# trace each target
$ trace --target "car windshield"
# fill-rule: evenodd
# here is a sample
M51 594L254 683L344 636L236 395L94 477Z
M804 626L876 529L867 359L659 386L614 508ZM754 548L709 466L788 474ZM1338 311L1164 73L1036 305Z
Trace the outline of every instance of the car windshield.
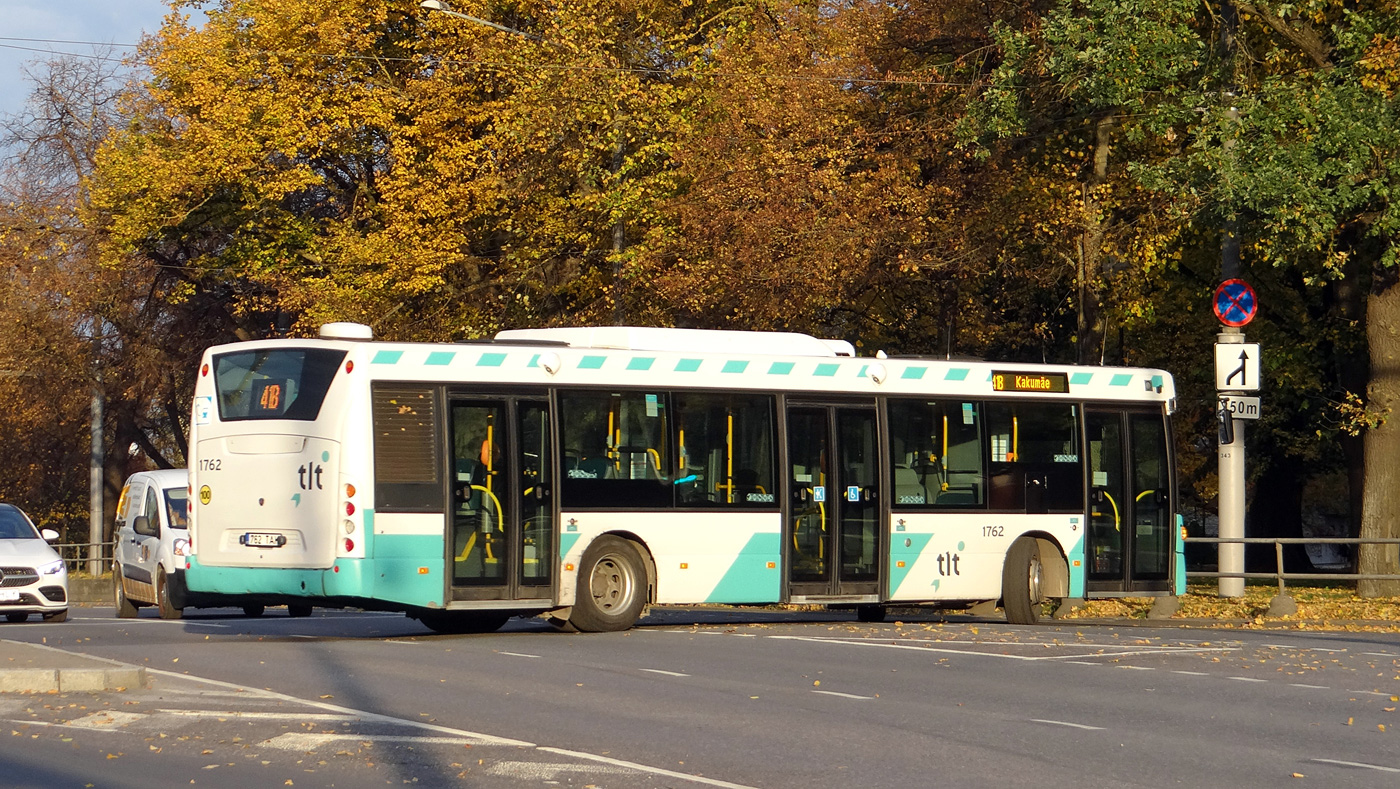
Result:
M12 507L0 507L0 539L41 539L34 528L20 511Z
M188 529L187 517L188 513L188 493L187 488L168 488L163 491L169 526L174 529Z

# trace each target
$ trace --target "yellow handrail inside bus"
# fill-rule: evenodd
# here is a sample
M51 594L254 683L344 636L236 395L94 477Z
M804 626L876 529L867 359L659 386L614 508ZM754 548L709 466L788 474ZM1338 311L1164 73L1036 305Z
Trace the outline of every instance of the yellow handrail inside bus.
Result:
M495 530L503 532L503 509L499 500L491 490L484 486L472 485L470 489L482 492L492 503L496 512ZM455 561L465 561L470 554L475 544L478 530L474 530L468 540L461 554L455 557ZM489 539L485 543L486 562L494 562L498 560L493 555L491 540ZM484 531L490 532L489 528Z

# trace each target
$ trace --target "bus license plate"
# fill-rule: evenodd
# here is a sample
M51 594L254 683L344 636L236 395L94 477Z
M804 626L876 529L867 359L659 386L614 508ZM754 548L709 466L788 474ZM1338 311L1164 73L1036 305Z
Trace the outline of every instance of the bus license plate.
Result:
M248 532L243 535L240 541L243 545L250 547L277 548L286 545L286 537L280 534Z

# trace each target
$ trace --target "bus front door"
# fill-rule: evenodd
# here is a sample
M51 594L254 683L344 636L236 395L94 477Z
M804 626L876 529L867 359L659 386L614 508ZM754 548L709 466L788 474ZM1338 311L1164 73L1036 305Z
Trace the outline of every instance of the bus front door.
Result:
M881 531L879 527L880 494L877 483L881 478L876 411L872 404L791 405L787 410L788 488L786 543L789 599L832 597L860 598L860 603L877 600Z
M452 398L450 405L451 507L448 566L452 600L540 600L550 598L555 545L552 490L549 468L551 434L547 401L511 398Z
M1089 530L1086 536L1087 591L1104 593L1162 591L1171 590L1173 507L1166 421L1158 411L1090 408L1085 413L1090 479L1088 513Z

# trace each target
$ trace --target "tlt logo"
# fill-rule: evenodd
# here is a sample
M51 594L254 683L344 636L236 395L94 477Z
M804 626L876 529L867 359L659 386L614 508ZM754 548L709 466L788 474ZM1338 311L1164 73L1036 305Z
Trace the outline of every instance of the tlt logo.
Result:
M946 552L937 556L938 570L939 576L960 576L959 566L960 555L958 553L950 552Z
M302 490L310 490L314 489L319 490L323 489L321 478L323 469L321 465L313 463L301 465L298 470L299 476L299 485Z

